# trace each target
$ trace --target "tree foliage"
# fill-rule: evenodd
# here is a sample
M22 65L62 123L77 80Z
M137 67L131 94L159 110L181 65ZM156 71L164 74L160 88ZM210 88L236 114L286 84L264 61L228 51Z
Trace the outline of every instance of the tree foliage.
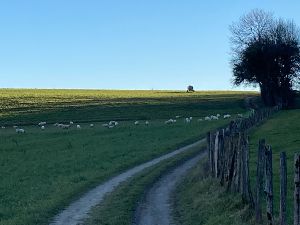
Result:
M262 99L267 106L273 106L279 104L285 108L291 106L293 101L293 87L299 81L300 63L299 31L296 25L291 21L280 19L275 19L273 15L260 10L254 10L242 17L238 23L234 23L230 28L232 35L231 39L232 47L232 58L231 62L233 71L233 83L236 85L247 84L260 85Z

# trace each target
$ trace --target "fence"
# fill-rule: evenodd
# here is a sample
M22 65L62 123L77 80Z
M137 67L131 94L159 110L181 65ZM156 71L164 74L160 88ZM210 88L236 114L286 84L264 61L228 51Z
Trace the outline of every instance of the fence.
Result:
M209 167L211 176L219 179L222 186L225 186L228 191L241 193L243 200L247 201L255 210L256 223L262 223L262 208L261 206L263 193L266 198L266 216L268 224L274 224L273 211L273 176L272 153L271 147L266 145L265 140L260 140L258 145L257 158L255 196L253 196L250 184L249 165L249 140L246 133L248 129L260 123L271 115L279 110L279 106L274 108L264 109L258 111L254 111L248 118L243 118L230 122L229 126L223 129L207 133L207 147L209 155ZM283 151L280 155L280 212L279 219L281 225L287 225L286 210L287 182L287 174L286 155ZM300 225L300 154L295 154L294 161L294 168L295 172L294 179L294 225Z

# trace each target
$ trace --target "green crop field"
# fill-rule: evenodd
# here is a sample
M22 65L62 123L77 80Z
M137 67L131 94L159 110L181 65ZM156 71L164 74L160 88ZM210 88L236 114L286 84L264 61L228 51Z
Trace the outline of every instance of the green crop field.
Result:
M0 225L48 224L50 218L84 192L112 176L124 170L205 136L206 131L225 125L229 120L207 121L196 122L198 118L208 115L229 113L233 115L240 113L245 113L243 99L248 96L257 96L252 92L198 92L189 94L184 92L168 91L118 91L74 90L24 90L0 89L1 107L0 126L6 126L5 130L0 128L0 194L1 198L0 211ZM58 122L67 122L71 120L82 126L80 130L73 127L68 130L62 130L49 123ZM119 126L109 129L102 127L102 122L110 120L119 120ZM13 123L25 129L26 133L18 135L12 127ZM177 116L182 116L173 124L164 124L165 120ZM41 121L49 122L43 132L36 124ZM182 122L185 115L194 117L190 124ZM149 120L150 126L144 126L145 118ZM133 124L136 119L141 123L138 127ZM91 120L95 124L94 128L88 127Z

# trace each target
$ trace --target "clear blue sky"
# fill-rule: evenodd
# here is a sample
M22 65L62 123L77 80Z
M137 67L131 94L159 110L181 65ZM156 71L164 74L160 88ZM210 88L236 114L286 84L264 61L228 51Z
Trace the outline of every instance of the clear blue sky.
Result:
M228 27L233 21L237 21L240 16L254 8L259 8L273 12L277 16L292 19L300 26L300 1L266 0L228 0L224 1L216 0L203 1L199 0L118 0L10 0L0 0L0 87L47 88L82 88L115 89L184 89L190 83L197 89L232 89L231 78L231 70L229 64L229 34Z

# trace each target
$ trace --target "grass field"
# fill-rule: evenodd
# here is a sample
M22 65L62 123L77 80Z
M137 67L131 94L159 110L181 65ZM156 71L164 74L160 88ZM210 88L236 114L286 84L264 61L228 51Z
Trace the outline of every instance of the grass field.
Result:
M190 93L182 91L135 91L101 90L57 90L23 89L0 89L0 124L8 125L15 124L35 124L40 121L47 119L48 122L62 122L71 120L80 122L89 121L106 121L112 118L115 120L124 120L170 118L173 112L183 116L205 116L208 110L218 113L222 113L225 111L229 113L235 113L235 107L239 104L243 104L243 99L247 96L255 96L258 94L254 92L211 91ZM228 103L226 107L224 101Z
M243 106L243 97L257 95L254 93L228 92L201 92L190 94L182 92L140 91L104 91L64 90L11 90L1 89L0 94L4 108L1 107L0 125L6 124L7 129L0 129L0 175L1 179L0 186L1 203L0 208L0 224L11 225L22 224L47 224L50 218L79 195L90 188L112 176L128 168L203 137L208 130L224 125L228 121L222 120L211 122L196 122L197 117L218 113L222 114L227 113L233 114L246 112ZM24 124L35 124L40 121L55 122L71 121L80 121L81 129L60 130L48 124L45 131L41 131L36 125L26 126ZM103 128L100 122L95 122L95 127L91 129L85 121L106 121L109 120L121 120L118 127L111 129ZM182 118L178 120L176 124L164 125L165 118L174 118L176 115L194 117L192 124L185 124ZM143 125L133 126L133 120L145 118L150 120L149 128ZM26 134L16 134L11 124L23 124Z
M265 137L267 144L271 145L273 152L273 166L274 198L274 209L276 216L278 216L279 208L279 184L280 186L279 177L279 160L280 152L285 151L287 155L288 191L287 204L288 224L293 224L293 173L294 173L293 169L294 153L300 152L300 108L295 110L281 111L261 126L255 129L251 132L250 141L250 163L251 181L254 186L255 182L256 167L257 157L258 140Z

